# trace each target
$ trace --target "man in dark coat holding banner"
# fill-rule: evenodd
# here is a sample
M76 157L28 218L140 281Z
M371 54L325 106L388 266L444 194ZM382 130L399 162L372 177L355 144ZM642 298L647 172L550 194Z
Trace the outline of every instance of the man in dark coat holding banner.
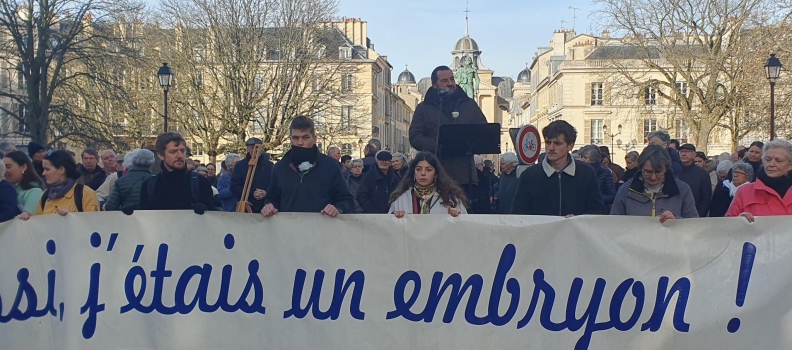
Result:
M265 199L267 204L261 209L261 214L267 218L281 212L308 212L319 213L336 218L339 214L352 213L355 207L355 202L346 184L337 160L321 153L316 145L316 137L314 124L312 120L305 116L296 116L290 126L290 139L292 147L274 167L270 183Z
M437 153L437 145L440 125L456 123L461 124L487 124L487 119L475 101L456 85L453 73L449 67L439 66L431 74L432 87L427 90L423 101L416 108L409 130L409 137L410 143L415 150ZM440 160L447 173L462 187L467 191L470 178L473 186L478 184L478 178L474 164L473 156L468 157L464 156L444 157L440 154Z

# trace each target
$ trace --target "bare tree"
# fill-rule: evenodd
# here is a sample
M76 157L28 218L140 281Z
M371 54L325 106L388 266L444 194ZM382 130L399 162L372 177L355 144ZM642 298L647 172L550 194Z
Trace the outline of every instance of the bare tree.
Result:
M764 62L747 62L740 57L749 41L744 34L746 30L765 27L780 19L762 16L775 6L773 1L765 0L672 0L659 2L644 0L596 0L600 7L596 15L607 29L626 38L619 44L630 50L630 60L612 60L614 70L618 72L623 81L631 85L638 98L643 99L650 93L657 94L657 99L668 101L680 118L692 128L692 135L699 148L707 149L710 134L716 126L722 125L723 120L745 103L739 78L747 65L760 65Z
M162 13L178 23L166 54L178 75L178 86L173 92L176 117L188 132L203 143L213 159L218 152L242 150L246 137L255 135L263 139L265 149L272 150L279 148L288 139L288 124L297 115L315 115L332 108L344 99L350 86L341 86L341 75L354 73L354 66L345 66L339 58L338 47L327 46L340 34L334 27L325 25L336 11L337 3L333 0L162 0Z
M95 61L104 58L115 48L118 55L126 52L110 26L117 21L118 16L138 8L139 4L129 1L99 0L70 0L56 1L34 0L0 0L0 30L3 34L0 44L0 61L5 68L16 73L17 84L6 84L0 91L0 96L6 99L7 103L1 104L0 109L13 120L16 127L5 125L2 129L11 134L29 135L33 141L46 144L69 140L84 143L88 141L106 141L101 120L81 112L80 104L85 101L76 97L75 90L81 79L89 79L95 88L110 90L116 86L116 82L99 73Z

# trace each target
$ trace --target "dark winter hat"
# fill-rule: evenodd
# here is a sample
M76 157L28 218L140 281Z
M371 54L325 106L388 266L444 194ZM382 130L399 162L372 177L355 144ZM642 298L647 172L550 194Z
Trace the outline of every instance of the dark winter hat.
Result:
M707 159L708 161L708 158L704 152L697 152L696 155L696 157L700 158L706 161Z
M261 139L254 137L253 138L249 138L246 142L246 146L250 146L263 144L263 142Z
M30 142L28 145L28 154L31 159L32 159L34 155L40 151L46 150L44 146L38 143L34 142Z
M681 146L680 146L679 150L689 150L695 152L696 152L696 148L695 145L691 144L687 143L689 144L684 144Z
M383 150L376 153L376 157L375 155L376 160L383 161L391 161L393 157L391 153L388 151Z

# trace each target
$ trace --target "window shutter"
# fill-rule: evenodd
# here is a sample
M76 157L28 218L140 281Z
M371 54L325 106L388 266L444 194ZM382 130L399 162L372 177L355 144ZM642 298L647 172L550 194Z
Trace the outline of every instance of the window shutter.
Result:
M587 106L591 106L592 104L592 83L590 82L586 84L585 89L585 100L584 105Z
M606 106L610 106L612 102L611 101L611 84L605 83L603 83L604 95L604 99L603 104Z
M616 130L612 129L612 123L610 119L608 119L603 121L603 125L607 126L607 128L604 133L605 134L603 138L603 144L610 144L611 142L611 138L609 135L613 134L618 133L618 130Z
M584 144L586 145L591 144L591 120L585 120L584 135Z

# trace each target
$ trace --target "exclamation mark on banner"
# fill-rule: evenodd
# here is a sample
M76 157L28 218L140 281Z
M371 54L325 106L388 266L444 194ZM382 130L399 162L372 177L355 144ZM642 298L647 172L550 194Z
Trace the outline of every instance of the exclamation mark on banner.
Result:
M743 248L738 283L736 297L736 306L741 307L744 305L752 271L752 269L756 253L756 246L751 243L745 242ZM734 333L738 331L741 323L739 318L732 318L727 325L727 329L730 333Z

